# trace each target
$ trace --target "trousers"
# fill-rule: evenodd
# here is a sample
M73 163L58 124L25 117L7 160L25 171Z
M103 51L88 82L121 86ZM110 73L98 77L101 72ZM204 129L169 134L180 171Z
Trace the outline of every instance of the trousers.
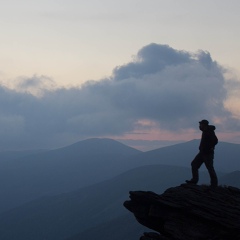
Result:
M214 169L213 162L214 156L214 152L210 153L203 153L199 152L193 160L191 164L192 170L192 181L196 182L197 183L199 179L199 173L198 171L202 164L204 163L207 169L210 176L211 184L213 186L217 186L218 184L218 179L216 173Z

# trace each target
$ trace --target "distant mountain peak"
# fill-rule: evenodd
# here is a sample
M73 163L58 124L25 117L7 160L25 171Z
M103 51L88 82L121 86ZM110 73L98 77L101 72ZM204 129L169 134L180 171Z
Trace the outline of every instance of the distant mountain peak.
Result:
M105 154L113 154L130 155L134 155L140 153L141 153L141 151L123 144L115 140L108 138L91 138L84 140L80 141L68 146L61 148L61 150L68 151L76 151L80 153L81 154L100 154L98 153Z

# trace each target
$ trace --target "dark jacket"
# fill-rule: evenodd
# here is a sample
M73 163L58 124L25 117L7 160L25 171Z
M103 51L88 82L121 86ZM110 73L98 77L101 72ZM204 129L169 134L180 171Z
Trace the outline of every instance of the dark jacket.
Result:
M207 130L202 131L202 136L199 148L200 152L206 154L214 153L214 150L215 146L218 142L218 140L215 134L214 130L216 129L215 126L211 125L209 125Z

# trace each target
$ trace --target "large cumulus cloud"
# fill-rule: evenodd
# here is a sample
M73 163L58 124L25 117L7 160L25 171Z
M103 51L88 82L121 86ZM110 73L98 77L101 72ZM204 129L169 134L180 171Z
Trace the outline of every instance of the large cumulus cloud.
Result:
M93 136L122 135L142 128L147 131L146 125L140 125L141 120L153 122L155 127L171 131L196 127L196 123L203 118L207 118L211 121L215 119L222 120L231 119L231 113L223 107L228 94L226 88L222 67L213 60L208 52L201 51L194 53L176 50L166 45L151 44L142 48L137 54L132 61L124 65L116 67L111 77L97 81L89 81L81 86L68 89L64 88L53 88L53 83L48 79L52 88L43 88L46 78L35 76L31 78L22 79L18 89L12 90L3 86L0 87L0 118L1 130L0 143L3 148L57 147L79 139ZM42 89L39 95L39 85Z

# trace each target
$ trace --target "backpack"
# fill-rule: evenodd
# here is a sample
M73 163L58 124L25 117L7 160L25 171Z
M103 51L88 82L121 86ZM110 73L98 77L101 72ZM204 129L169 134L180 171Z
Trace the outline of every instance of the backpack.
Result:
M218 144L218 139L216 135L215 134L214 132L212 142L214 145L214 146Z

